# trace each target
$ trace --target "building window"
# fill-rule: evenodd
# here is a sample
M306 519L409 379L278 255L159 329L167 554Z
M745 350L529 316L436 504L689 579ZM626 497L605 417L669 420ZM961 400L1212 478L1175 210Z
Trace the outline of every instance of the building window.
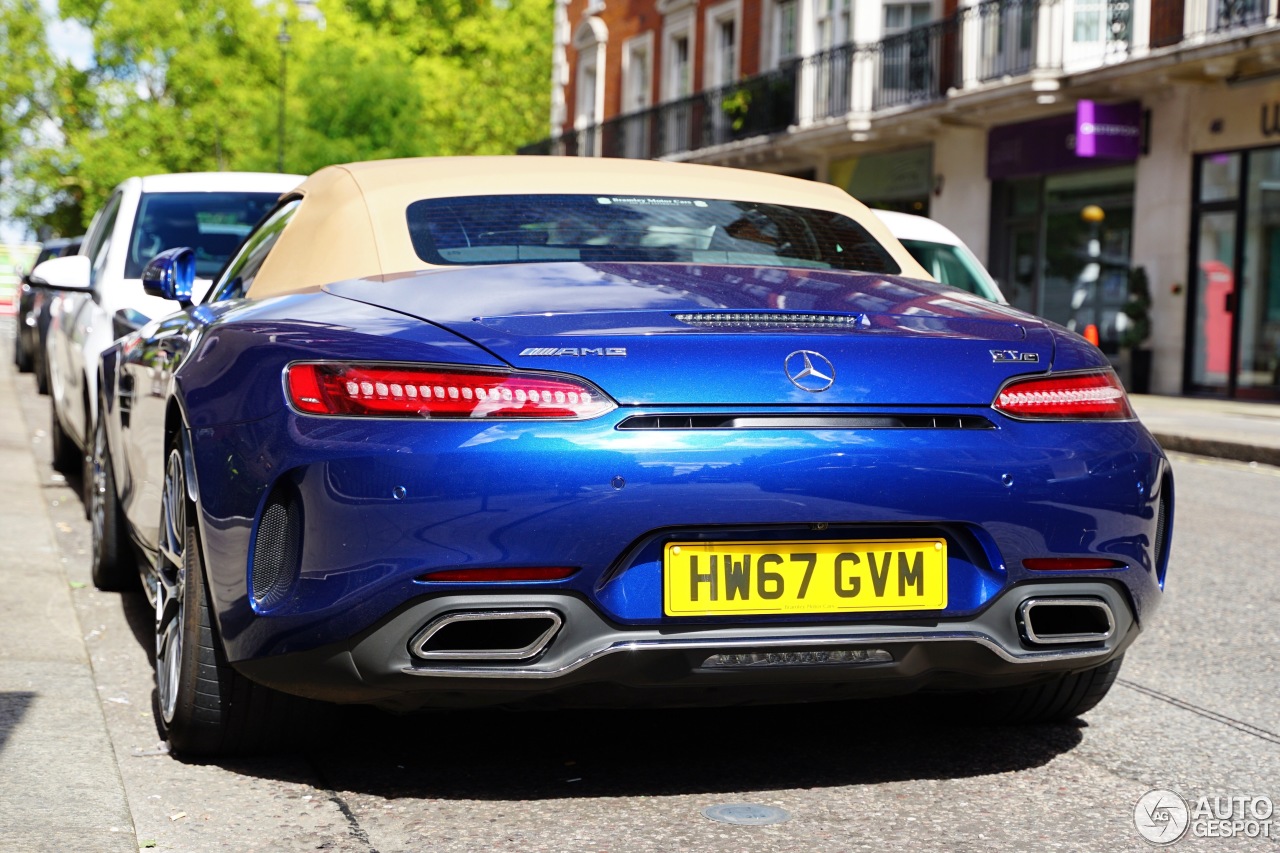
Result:
M1075 6L1073 20L1073 41L1078 44L1085 43L1096 43L1102 41L1104 19L1106 15L1108 3L1104 0L1075 0Z
M693 10L687 9L667 15L664 24L662 47L662 98L669 104L660 110L657 147L652 156L658 156L691 149L693 145L693 104L687 98L693 91L692 47L694 43L695 21Z
M672 100L689 95L693 92L692 65L692 48L694 37L694 24L692 12L688 11L677 15L668 15L664 26L663 49L663 80L662 84L663 100Z
M775 50L774 54L777 64L782 64L799 55L799 37L798 0L781 0L774 4L774 18Z
M709 8L706 14L706 31L708 35L706 49L704 88L717 88L734 82L738 76L738 44L740 5L739 0L734 0Z
M603 118L604 84L603 66L607 41L607 27L598 17L591 17L584 21L575 32L573 44L577 54L574 107L574 127L577 133L578 155L599 155L599 124Z
M620 132L623 157L645 159L651 156L653 117L649 108L652 104L653 32L648 32L627 41L623 54L622 83L622 118L620 122Z
M894 2L885 4L883 11L883 35L888 36L901 32L929 23L932 17L932 4L928 2Z
M652 58L653 36L651 32L629 40L624 51L622 113L628 113L643 110L651 106L652 86Z
M817 48L821 51L843 44L851 40L852 34L851 0L815 0L815 31Z

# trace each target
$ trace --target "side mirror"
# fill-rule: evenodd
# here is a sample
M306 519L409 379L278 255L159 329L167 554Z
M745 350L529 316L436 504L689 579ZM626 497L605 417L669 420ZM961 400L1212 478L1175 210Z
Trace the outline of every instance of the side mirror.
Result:
M34 286L58 290L88 292L91 288L91 266L89 257L81 255L75 255L49 259L36 266L29 275L29 281Z
M168 249L154 257L145 267L142 274L142 283L145 292L150 295L177 302L184 307L190 305L195 276L195 261L193 249L185 247Z

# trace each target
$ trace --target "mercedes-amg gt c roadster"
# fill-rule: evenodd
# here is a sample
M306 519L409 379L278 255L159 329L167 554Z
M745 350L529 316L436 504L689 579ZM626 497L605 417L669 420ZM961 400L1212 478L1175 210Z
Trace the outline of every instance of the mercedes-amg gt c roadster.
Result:
M157 714L175 750L198 755L254 750L298 698L400 710L491 705L632 706L829 700L924 691L962 693L994 721L1063 719L1087 711L1108 691L1126 649L1160 602L1173 519L1172 470L1101 352L1067 329L933 281L867 209L834 187L759 173L692 165L565 158L464 158L372 162L324 168L284 197L247 237L200 304L191 304L192 253L173 248L150 263L144 282L178 311L118 340L100 360L101 407L93 447L94 580L105 589L141 582L156 608Z

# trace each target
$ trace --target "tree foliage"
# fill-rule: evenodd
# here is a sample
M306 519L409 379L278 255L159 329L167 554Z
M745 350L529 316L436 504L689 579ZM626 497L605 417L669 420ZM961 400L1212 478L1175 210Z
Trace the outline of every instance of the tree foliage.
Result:
M541 135L548 111L552 0L318 0L323 22L283 0L61 0L58 14L91 30L94 56L83 69L54 56L39 0L0 0L0 45L7 59L0 73L0 175L4 180L3 213L37 228L64 234L80 232L115 184L132 175L205 170L276 170L279 165L280 94L285 95L284 171L306 174L331 163L408 156L510 152Z

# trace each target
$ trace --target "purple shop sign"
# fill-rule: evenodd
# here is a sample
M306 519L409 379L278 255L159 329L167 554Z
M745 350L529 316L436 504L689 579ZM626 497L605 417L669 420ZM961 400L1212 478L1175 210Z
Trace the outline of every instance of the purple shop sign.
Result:
M1097 158L1132 161L1137 159L1141 152L1142 122L1141 102L1134 101L1111 105L1098 103L1090 100L1081 100L1077 104L1075 137L1076 156L1083 158Z
M1115 105L1105 105L1090 101L1080 101L1075 115L1068 113L992 128L988 138L987 177L993 180L1053 174L1095 167L1098 159L1133 161L1139 156L1141 144L1141 103L1136 101Z

